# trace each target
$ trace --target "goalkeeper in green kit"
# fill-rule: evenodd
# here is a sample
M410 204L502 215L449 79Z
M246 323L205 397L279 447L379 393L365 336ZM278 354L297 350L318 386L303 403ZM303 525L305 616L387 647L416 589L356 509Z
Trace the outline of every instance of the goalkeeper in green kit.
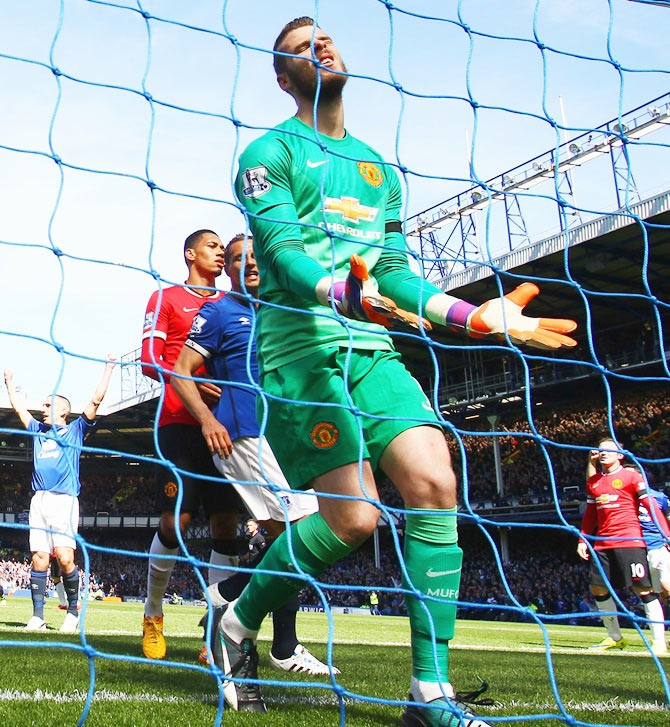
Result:
M527 282L505 297L475 306L445 294L410 271L401 226L401 190L395 171L371 148L345 131L342 93L348 70L329 36L307 17L288 22L274 45L274 64L280 88L295 98L298 113L249 145L242 155L235 189L252 229L261 281L257 344L262 386L267 395L259 407L267 406L267 438L289 482L296 488L313 487L319 494L319 511L293 525L268 551L240 597L226 606L211 645L217 665L228 675L245 681L225 682L224 695L234 709L265 712L265 705L256 678L257 660L255 640L263 618L304 586L303 574L318 578L328 566L346 556L374 532L380 513L373 474L378 467L393 481L407 508L404 549L407 577L404 588L430 598L406 597L412 633L412 671L409 702L402 716L403 727L486 727L485 723L455 698L448 676L449 640L453 637L462 558L457 542L456 483L445 438L432 406L395 351L388 330L429 330L434 323L477 336L492 334L548 349L576 345L566 334L576 328L573 321L524 317L523 307L539 290Z

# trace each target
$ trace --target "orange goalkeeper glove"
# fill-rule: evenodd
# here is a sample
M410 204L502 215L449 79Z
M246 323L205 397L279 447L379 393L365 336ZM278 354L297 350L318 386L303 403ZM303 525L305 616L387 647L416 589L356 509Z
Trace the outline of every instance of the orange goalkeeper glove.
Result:
M350 259L350 271L345 282L339 281L332 286L329 296L339 313L348 318L376 323L390 330L403 331L431 330L430 322L410 312L400 309L392 299L379 294L377 284L370 276L365 261L359 255L353 254Z
M523 315L523 309L540 291L534 283L527 282L520 285L502 298L497 297L484 303L469 313L465 327L470 336L477 337L492 334L504 339L506 333L514 344L524 344L543 349L553 349L576 346L577 341L565 335L575 330L577 326L575 321L568 319L542 318L534 318Z

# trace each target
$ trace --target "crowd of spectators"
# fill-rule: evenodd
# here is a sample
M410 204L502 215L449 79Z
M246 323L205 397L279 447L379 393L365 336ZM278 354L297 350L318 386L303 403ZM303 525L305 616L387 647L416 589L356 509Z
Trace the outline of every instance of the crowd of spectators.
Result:
M593 446L600 434L608 432L607 410L603 407L586 404L581 408L536 407L533 413L534 434L527 418L517 414L501 414L496 431L501 453L502 470L505 492L508 498L553 498L554 486L559 496L565 487L583 487L587 448ZM618 439L638 457L649 461L643 464L652 485L670 480L670 464L666 461L670 447L670 394L645 392L629 395L614 404L612 417ZM82 490L80 497L80 513L87 516L106 511L111 515L158 515L155 505L154 471L151 467L126 468L122 471L102 470L96 461L83 457L81 463ZM448 434L454 467L463 484L463 498L472 504L497 498L493 440L486 418L482 416L467 428L461 428L458 435ZM29 509L31 462L0 462L0 510L7 512L21 512ZM401 503L390 487L384 487L382 482L383 501L390 506L400 507Z
M112 470L100 471L99 465L95 461L82 457L80 471L82 486L79 498L81 515L94 515L99 512L106 512L112 515L156 515L154 473L151 467L138 471L127 469L123 472ZM20 513L28 510L31 496L30 482L32 473L32 462L24 461L16 461L6 462L0 461L0 512Z
M556 535L555 531L542 530L529 535L523 532L511 532L509 561L499 568L502 558L498 547L474 533L465 533L460 541L465 554L461 585L459 618L509 621L530 620L529 610L541 615L553 615L557 623L594 624L594 617L587 615L596 610L588 589L588 565L576 556L576 539L569 535ZM327 570L320 580L327 585L319 591L309 586L300 593L301 604L321 607L325 601L328 605L348 608L368 607L370 591L375 590L379 597L379 609L383 615L407 615L406 607L401 588L401 572L394 544L389 532L381 535L380 568L376 567L371 542ZM119 539L108 535L95 545L101 548L114 547L128 551L135 555L115 554L89 546L89 592L128 598L141 598L145 592L148 542L139 537ZM9 590L29 587L30 558L27 551L18 546L20 533L15 535L16 547L0 549L0 583ZM181 562L177 564L166 593L193 600L201 599L202 591L193 565ZM191 555L202 563L200 570L205 579L209 547L204 543L191 544ZM638 599L632 594L623 602L635 612L643 613ZM83 553L78 549L77 560L83 569ZM499 536L494 531L493 542Z
M561 547L543 553L534 540L528 548L516 547L505 567L508 592L490 548L463 544L466 556L461 593L461 616L504 620L525 617L511 608L514 598L522 606L540 613L561 615L575 623L583 619L572 614L590 612L586 565L575 556L573 537ZM501 415L497 427L506 495L521 503L553 498L552 472L557 494L570 485L583 490L587 451L608 428L606 410L586 403L580 408L537 407L533 413L533 431L527 419L517 415ZM614 404L613 419L618 439L642 460L650 483L658 485L670 479L667 454L670 449L670 395L646 392L627 396ZM380 567L376 569L369 545L329 569L322 579L332 587L323 590L323 597L334 606L355 607L367 604L372 587L379 595L381 613L406 614L404 599L397 591L401 577L394 544L389 538L382 549ZM82 516L105 512L111 515L157 515L154 505L154 474L150 467L137 467L114 470L84 456L81 468L82 490L79 507ZM126 536L127 531L96 529L81 531L90 544L127 550L137 555L113 555L89 547L90 586L109 595L140 598L146 586L146 559L150 536L144 532ZM478 501L496 500L493 437L486 430L485 416L467 430L462 427L457 435L451 434L454 468L463 482L462 499L475 505ZM12 588L25 588L30 580L27 532L0 527L0 581ZM30 461L1 461L0 466L0 512L26 513L29 505L31 465ZM191 563L178 563L168 589L187 599L199 598L202 590ZM391 508L402 505L389 482L380 481L380 499ZM300 596L304 604L320 604L321 596L309 586ZM206 563L209 553L209 544L196 542L192 554ZM521 542L520 528L511 540ZM77 557L83 566L81 549ZM630 605L638 605L633 596Z
M91 535L87 542L89 574L88 587L89 592L100 592L104 596L117 596L123 598L138 598L145 595L146 588L148 548L151 540L144 533L130 537L120 537L110 532L101 537ZM28 589L30 584L30 554L27 549L27 531L16 531L8 537L0 526L0 544L11 538L14 545L0 548L0 584L9 592L18 589ZM202 590L191 564L179 562L175 568L168 589L170 593L175 592L184 598L196 600L202 597ZM191 556L205 563L209 557L209 547L204 544L191 545ZM76 552L76 561L83 572L85 567L85 558L81 546ZM51 574L48 575L48 588L52 587ZM133 554L111 552L112 549L129 552ZM206 578L206 568L203 572Z
M510 537L509 561L503 564L500 549L496 544L494 551L489 541L470 533L463 533L461 540L464 556L458 614L460 618L508 621L531 620L531 613L553 616L554 623L593 624L595 619L590 614L596 610L588 585L588 565L576 555L576 538L569 535L556 535L555 531L542 530L540 535L534 530L532 534L512 533ZM354 584L354 589L322 589L328 604L347 607L366 607L370 590L375 590L379 596L379 610L386 615L407 615L403 594L397 591L402 586L400 569L392 540L388 536L380 558L380 568L376 568L371 546L365 547L329 569L321 580L329 584ZM323 601L313 588L307 588L301 594L301 603L318 604ZM632 593L622 601L635 613L644 614L638 598ZM498 538L494 532L493 542Z
M552 479L559 495L564 487L583 487L587 449L595 445L600 435L609 433L607 411L605 407L587 406L577 409L573 407L537 409L533 412L533 422L537 435L532 430L527 418L501 416L497 429L501 455L503 479L506 495L534 497L553 494ZM612 414L616 435L623 445L639 458L651 461L642 463L650 483L660 485L670 480L670 466L666 460L670 449L670 393L635 393L614 404ZM454 466L460 478L467 471L464 481L464 496L472 501L495 498L496 490L493 439L487 432L487 419L480 417L482 430L460 435L466 454L464 467L459 444L454 436L451 448Z

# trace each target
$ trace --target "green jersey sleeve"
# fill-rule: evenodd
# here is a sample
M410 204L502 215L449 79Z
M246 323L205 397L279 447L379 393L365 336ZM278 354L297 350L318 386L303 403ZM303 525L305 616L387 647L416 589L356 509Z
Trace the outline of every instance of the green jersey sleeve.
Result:
M403 235L396 232L387 232L385 239L385 247L373 272L381 293L393 299L399 307L424 315L426 302L431 296L442 293L436 286L413 272L409 267L408 256Z
M257 255L262 255L264 266L273 276L279 285L311 301L316 301L315 290L317 282L327 274L324 268L306 254L299 220L290 183L291 169L290 151L279 135L266 135L250 145L240 157L240 170L236 183L238 199L245 205L249 222L256 244Z
M377 263L371 272L377 281L381 293L393 299L399 307L423 315L426 300L433 295L440 292L436 287L411 271L404 237L401 233L389 228L399 227L401 218L402 195L400 183L394 171L389 177L389 185L386 212L386 229L384 241L384 248ZM419 310L419 301L421 301L421 310Z

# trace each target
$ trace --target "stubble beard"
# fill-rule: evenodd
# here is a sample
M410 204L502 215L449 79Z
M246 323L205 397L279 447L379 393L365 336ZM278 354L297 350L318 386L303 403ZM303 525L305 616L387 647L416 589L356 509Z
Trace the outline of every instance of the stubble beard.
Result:
M331 101L340 97L347 80L347 67L342 63L342 73L335 73L327 71L319 73L321 80L317 87L317 71L323 71L310 63L307 68L297 71L289 71L288 76L301 96L308 99L317 100L317 90L318 92L318 104Z

